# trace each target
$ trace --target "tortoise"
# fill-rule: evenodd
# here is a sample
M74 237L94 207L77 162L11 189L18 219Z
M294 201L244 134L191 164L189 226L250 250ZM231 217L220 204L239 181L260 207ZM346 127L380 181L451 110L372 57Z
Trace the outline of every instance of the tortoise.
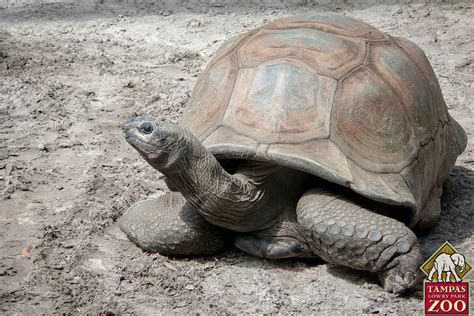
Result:
M449 115L438 81L426 56L418 46L406 39L393 37L357 20L336 14L319 13L280 19L229 40L219 49L198 79L180 125L176 125L144 116L131 118L122 126L126 139L148 163L164 175L170 192L157 199L139 202L126 211L120 221L121 229L142 249L167 255L200 255L216 253L224 248L230 239L243 252L264 258L319 257L330 263L378 274L385 291L399 293L417 283L421 279L419 267L423 260L415 231L432 227L439 220L442 189L458 156L466 148L467 138L461 126Z

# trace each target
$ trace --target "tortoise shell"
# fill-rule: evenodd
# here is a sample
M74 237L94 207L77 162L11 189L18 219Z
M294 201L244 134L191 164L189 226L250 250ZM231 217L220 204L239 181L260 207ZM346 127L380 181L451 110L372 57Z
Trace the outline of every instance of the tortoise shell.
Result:
M281 19L231 39L219 49L197 81L181 124L192 132L217 159L248 159L272 162L307 172L327 180L350 188L359 194L380 202L410 207L413 211L411 225L416 224L424 211L426 202L433 190L439 190L451 171L457 157L465 148L467 139L464 131L449 115L439 84L427 58L420 48L408 40L389 36L369 25L344 16L329 13Z

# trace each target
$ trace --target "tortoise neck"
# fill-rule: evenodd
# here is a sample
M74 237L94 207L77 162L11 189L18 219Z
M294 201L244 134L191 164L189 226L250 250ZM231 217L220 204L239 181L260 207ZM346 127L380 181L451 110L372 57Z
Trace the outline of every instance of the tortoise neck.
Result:
M254 222L249 221L249 216L257 212L264 202L265 190L263 183L265 178L260 172L256 178L244 173L236 175L228 174L216 159L194 136L187 132L185 148L175 157L170 157L165 166L155 168L162 172L173 186L181 192L188 202L200 210L200 212L209 222L219 226L238 231L250 231L261 225L258 220ZM266 174L270 174L273 170L267 170ZM263 215L261 220L265 220Z

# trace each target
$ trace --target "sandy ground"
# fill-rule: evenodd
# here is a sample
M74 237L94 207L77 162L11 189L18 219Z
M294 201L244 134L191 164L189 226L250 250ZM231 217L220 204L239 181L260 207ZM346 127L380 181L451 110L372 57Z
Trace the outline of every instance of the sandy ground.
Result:
M229 7L165 9L153 5L131 6L91 5L83 8L71 4L46 4L19 8L0 8L0 313L99 313L113 312L149 314L158 312L193 313L422 313L422 291L420 286L399 297L384 292L373 276L329 265L316 260L293 260L273 261L253 258L233 248L215 257L171 258L143 253L125 238L116 225L117 218L134 202L161 194L167 189L157 173L127 144L121 134L120 123L133 114L148 114L172 121L178 121L198 75L221 44L232 36L280 17L311 11L332 10L361 19L393 35L409 38L424 49L437 74L452 115L466 130L471 140L474 131L473 99L474 59L474 9L470 4L379 6L357 9L348 6L275 9ZM473 214L474 164L474 147L471 141L452 173L453 191L444 198L441 224L420 238L426 258L447 239L474 264Z

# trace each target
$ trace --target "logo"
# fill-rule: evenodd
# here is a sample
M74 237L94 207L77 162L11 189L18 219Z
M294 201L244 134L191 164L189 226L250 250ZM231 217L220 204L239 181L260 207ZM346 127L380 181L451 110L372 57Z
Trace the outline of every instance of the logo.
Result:
M457 251L449 242L445 242L420 268L428 278L424 281L424 307L426 315L469 315L469 282L462 282L463 278L470 272L472 268L466 260L465 256Z

